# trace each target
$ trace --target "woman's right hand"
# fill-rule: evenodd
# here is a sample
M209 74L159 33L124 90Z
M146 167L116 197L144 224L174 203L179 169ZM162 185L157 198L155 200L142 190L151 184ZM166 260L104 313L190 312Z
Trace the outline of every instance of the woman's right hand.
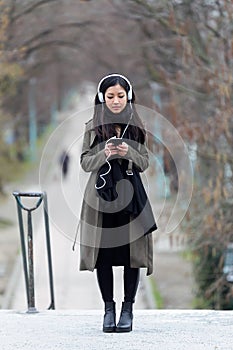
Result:
M110 143L106 143L105 148L105 153L106 157L110 157L111 156L116 155L118 154L118 150L117 149L114 145L113 143L109 142Z

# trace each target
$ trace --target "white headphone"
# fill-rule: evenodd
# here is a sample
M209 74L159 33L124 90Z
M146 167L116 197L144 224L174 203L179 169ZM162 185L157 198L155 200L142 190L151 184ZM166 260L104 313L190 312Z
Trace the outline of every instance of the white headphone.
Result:
M124 79L127 83L129 85L129 89L127 97L129 101L131 101L133 96L133 94L132 87L130 82L125 76L118 74L111 74L106 76L101 79L98 85L97 92L99 100L102 104L104 101L105 103L103 94L104 93L100 92L100 87L103 81L108 78L113 77L120 77Z

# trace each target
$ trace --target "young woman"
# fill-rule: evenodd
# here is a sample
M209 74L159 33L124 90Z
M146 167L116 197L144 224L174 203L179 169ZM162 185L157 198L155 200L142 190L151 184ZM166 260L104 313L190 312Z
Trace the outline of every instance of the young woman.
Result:
M81 235L80 240L80 270L96 270L98 283L105 306L105 312L103 326L103 332L128 332L132 330L132 307L135 300L139 279L139 267L147 267L147 275L152 274L153 262L152 232L157 229L153 214L140 175L148 166L148 154L145 146L146 140L146 132L135 108L135 95L131 84L127 78L119 74L112 74L105 77L100 81L95 99L94 117L86 124L81 157L81 165L84 171L91 173L85 192L81 213L80 228ZM119 322L116 324L115 304L113 293L113 266L124 266L124 295Z

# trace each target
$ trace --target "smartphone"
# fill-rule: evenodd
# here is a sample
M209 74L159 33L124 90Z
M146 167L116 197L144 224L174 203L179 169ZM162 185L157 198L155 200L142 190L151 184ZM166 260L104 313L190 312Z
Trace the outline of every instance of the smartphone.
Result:
M112 143L114 146L118 146L118 145L122 144L123 140L120 138L112 137L114 138L110 138L108 141L108 143Z

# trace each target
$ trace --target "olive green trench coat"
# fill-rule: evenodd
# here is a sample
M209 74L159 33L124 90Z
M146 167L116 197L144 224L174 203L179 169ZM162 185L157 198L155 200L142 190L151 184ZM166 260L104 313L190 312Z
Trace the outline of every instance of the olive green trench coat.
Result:
M96 136L93 127L93 120L91 119L86 125L81 156L81 166L84 171L91 173L86 186L81 210L80 223L80 270L88 270L93 271L96 263L101 239L102 225L102 214L99 210L99 197L95 188L97 173L100 168L105 162L106 158L104 149L100 150L98 146L90 148L92 145ZM133 220L129 224L130 246L130 267L137 268L143 267L147 268L147 275L151 274L153 270L153 254L152 233L145 235L144 234L137 221ZM139 144L138 151L130 146L125 159L131 159L136 166L143 172L149 165L148 153L144 145Z

